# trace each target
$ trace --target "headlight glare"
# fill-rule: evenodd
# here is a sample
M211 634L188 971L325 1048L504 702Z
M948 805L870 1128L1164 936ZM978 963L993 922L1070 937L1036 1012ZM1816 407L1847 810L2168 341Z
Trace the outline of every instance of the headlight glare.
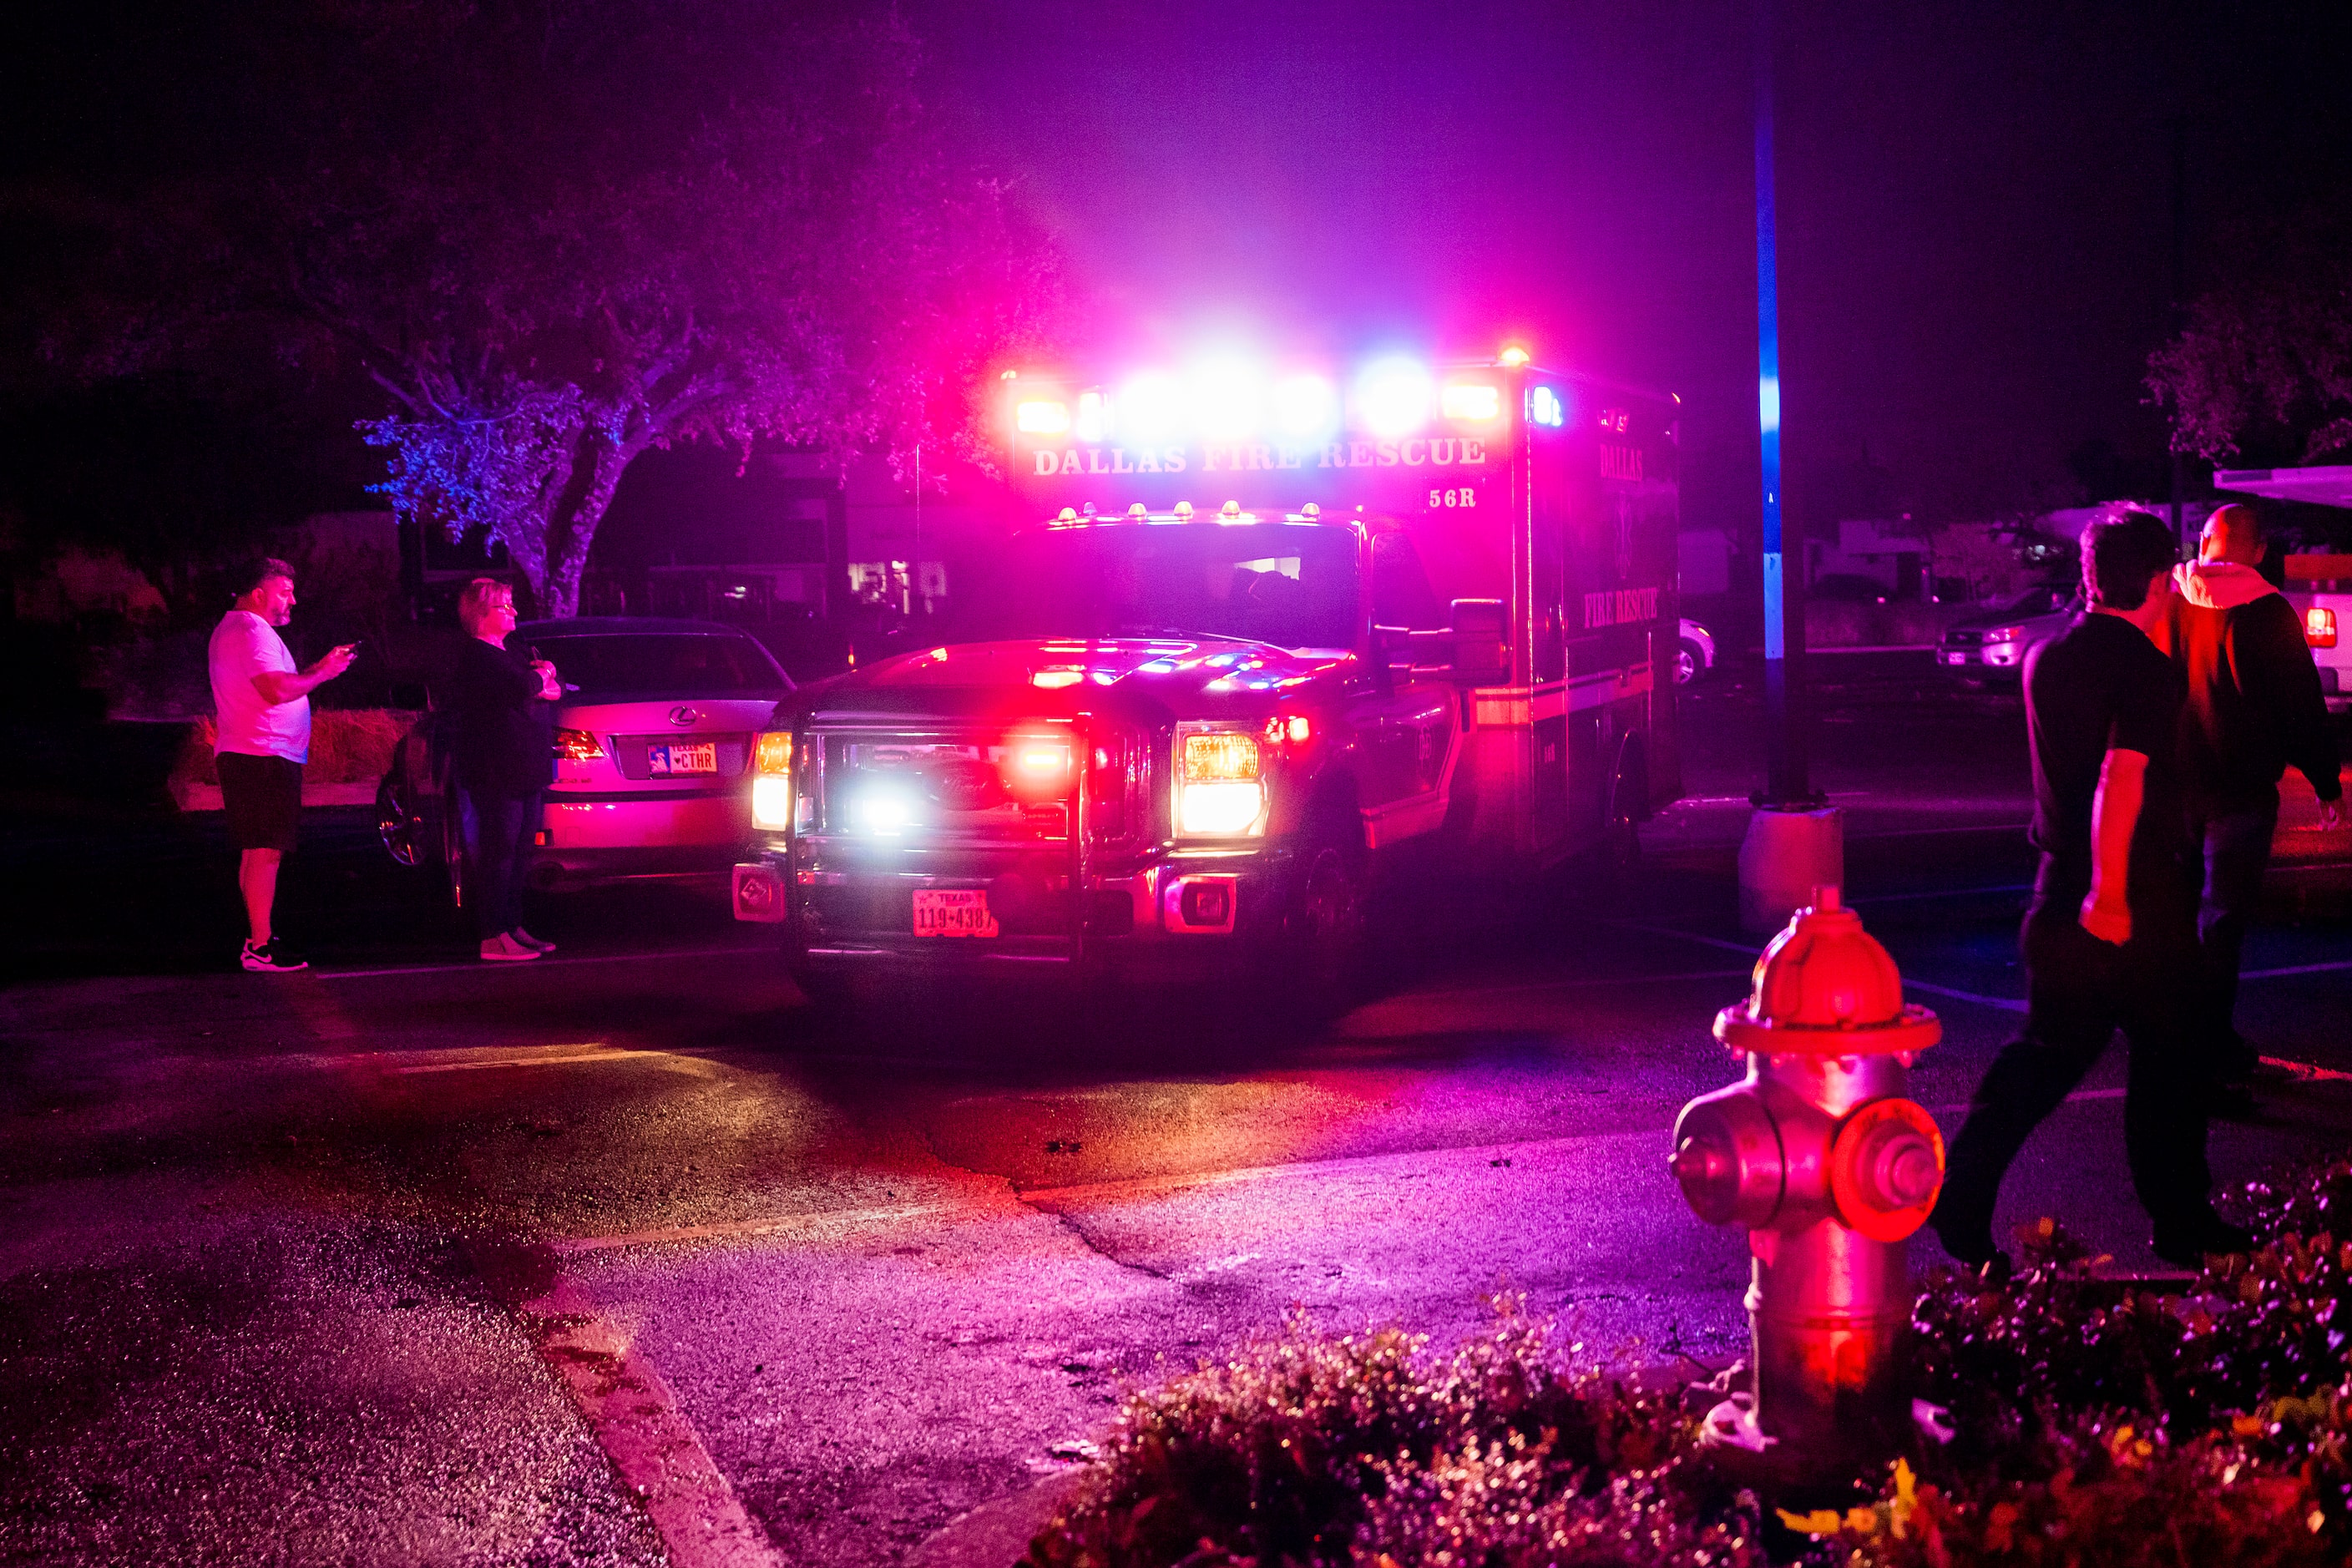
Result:
M771 831L782 831L790 828L792 816L792 785L789 777L762 772L754 777L752 787L752 817L755 827Z
M1264 831L1266 801L1261 744L1255 735L1234 731L1196 731L1180 736L1174 825L1179 837L1224 837L1258 835Z

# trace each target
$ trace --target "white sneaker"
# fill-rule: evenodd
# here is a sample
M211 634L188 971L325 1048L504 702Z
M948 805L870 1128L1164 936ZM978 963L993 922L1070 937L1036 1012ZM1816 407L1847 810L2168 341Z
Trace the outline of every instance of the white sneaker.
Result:
M481 942L478 957L485 962L519 962L535 960L541 956L539 952L517 942L510 934L502 934Z

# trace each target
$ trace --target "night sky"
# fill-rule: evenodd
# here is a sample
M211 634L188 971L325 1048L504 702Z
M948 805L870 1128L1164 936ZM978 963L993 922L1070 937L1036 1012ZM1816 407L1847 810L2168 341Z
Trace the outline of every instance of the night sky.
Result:
M1754 459L1752 14L1745 0L1655 0L1626 5L1131 4L1118 0L915 0L908 16L934 50L935 95L975 148L1063 237L1096 342L1172 352L1211 341L1481 352L1514 333L1543 359L1680 392L1687 405L1685 449L1719 481L1693 488L1693 509L1755 503L1734 469ZM2234 218L2294 205L2348 173L2351 7L1980 2L1969 5L1783 4L1779 68L1784 405L1793 504L1805 511L1864 451L1893 475L1897 502L1947 513L2067 500L2068 454L2091 438L2153 460L2164 436L2138 381L2170 318L2172 118L2188 116L2191 289Z

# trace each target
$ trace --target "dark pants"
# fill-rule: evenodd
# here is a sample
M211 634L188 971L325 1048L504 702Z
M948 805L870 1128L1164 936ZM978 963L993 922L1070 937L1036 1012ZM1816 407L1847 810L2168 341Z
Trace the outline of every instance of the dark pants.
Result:
M517 797L459 789L458 796L465 856L465 901L473 909L478 937L486 941L520 926L521 879L538 823L539 794Z
M2239 1037L2232 1023L2244 936L2258 902L2277 820L2278 800L2274 789L2266 803L2230 809L2212 807L2192 810L2191 835L2202 853L2202 877L2197 931L2201 950L2200 982L2189 1017L2194 1047L2216 1077L2225 1080L2242 1077L2257 1065L2257 1053Z
M2074 1089L2121 1027L2130 1048L2125 1113L2126 1152L2136 1192L2159 1228L2196 1225L2210 1213L2204 1091L2207 1081L2182 1026L2182 1013L2195 979L2196 932L2185 889L2149 900L2158 908L2134 910L2133 938L2118 949L2087 934L2078 921L2084 889L2074 877L2055 874L2046 860L2021 938L2031 1000L2023 1034L2001 1051L1978 1088L1966 1121L1950 1146L1947 1181L1936 1219L1948 1235L1964 1236L1990 1223L2001 1177L2032 1131Z

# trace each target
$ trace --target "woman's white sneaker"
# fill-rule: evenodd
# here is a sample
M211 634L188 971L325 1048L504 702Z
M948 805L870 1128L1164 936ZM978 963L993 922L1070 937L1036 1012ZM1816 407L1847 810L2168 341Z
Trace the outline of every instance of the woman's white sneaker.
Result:
M482 941L479 950L479 958L485 962L517 962L535 960L541 956L540 952L515 941L511 934L502 933L498 936Z

